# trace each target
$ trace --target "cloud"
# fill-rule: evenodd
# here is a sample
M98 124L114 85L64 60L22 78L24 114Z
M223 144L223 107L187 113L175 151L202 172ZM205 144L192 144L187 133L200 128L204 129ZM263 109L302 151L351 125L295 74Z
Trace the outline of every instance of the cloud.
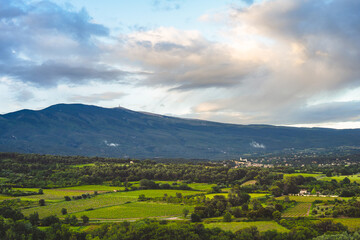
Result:
M299 0L295 1L279 0L252 1L246 0L230 5L229 10L220 9L209 12L199 18L202 25L217 22L217 32L212 32L213 38L207 37L209 29L181 30L174 27L160 27L153 29L135 25L129 28L131 32L113 36L107 27L94 22L85 9L75 11L70 7L62 7L49 1L0 1L0 76L33 88L53 89L61 84L70 85L96 82L101 85L109 82L124 83L131 87L131 91L125 99L132 102L126 105L136 107L145 105L156 112L158 106L149 102L144 96L138 97L143 89L160 90L166 100L177 106L178 115L236 123L260 123L287 124L353 121L359 121L359 99L351 98L340 101L336 98L352 89L360 88L360 14L360 1L356 0ZM123 97L122 93L107 89L95 94L86 95L79 93L67 98L72 101L98 102ZM179 9L182 1L176 0L152 1L154 9L161 11L171 11ZM20 100L33 99L33 93L16 91L13 98Z
M232 48L225 44L211 42L202 37L200 33L196 31L183 31L172 28L159 28L154 30L143 32L137 32L129 35L120 43L126 42L120 47L116 47L119 58L137 64L147 71L153 73L146 78L140 83L151 86L168 86L174 90L187 91L194 89L210 88L214 87L219 88L226 88L240 84L247 77L258 74L257 64L248 60L246 56L237 55Z
M296 112L290 112L286 117L289 123L312 123L333 122L344 121L342 122L355 121L360 121L360 101L352 101L348 102L337 102L321 104L313 105L298 109Z
M1 1L0 8L0 76L12 77L23 82L30 82L38 86L53 86L61 82L69 82L78 84L93 80L106 81L118 81L126 78L130 73L125 71L119 70L118 67L107 65L101 62L102 51L97 37L109 37L109 29L100 24L93 23L91 18L88 14L85 9L79 11L63 8L49 1L31 2L25 2L18 0L12 1Z
M251 147L256 148L264 149L267 147L263 144L261 144L255 141L252 141L250 144Z
M178 0L153 0L152 3L153 6L155 10L170 11L176 10L180 9L181 5L181 3L184 1Z
M345 94L351 89L360 88L360 69L356 66L360 59L360 17L358 13L360 9L360 2L353 0L313 1L301 0L297 1L273 0L233 9L230 14L228 37L233 41L234 52L239 48L246 46L245 52L250 56L261 56L261 61L254 57L255 62L262 71L257 75L250 74L249 77L243 79L240 85L234 85L229 89L224 89L221 93L221 98L210 99L193 108L195 116L202 115L200 105L218 106L207 113L206 117L212 119L218 119L221 113L228 122L249 123L249 118L254 123L267 123L280 124L349 121L358 120L359 109L357 102L334 102L334 97L341 93ZM322 98L327 101L321 105L316 105L311 102L318 98Z
M106 146L111 147L117 147L120 145L116 143L111 143L106 140L104 142Z
M240 0L243 2L249 5L253 4L254 2L254 0Z
M55 85L59 82L67 82L79 84L92 80L109 81L119 81L132 74L132 73L110 68L109 66L98 64L85 64L73 63L49 62L45 62L40 65L31 64L27 65L18 65L12 66L0 65L0 71L8 76L20 79L25 82L30 82L35 83L42 87Z
M127 94L120 92L105 92L103 93L94 94L88 95L76 95L70 98L70 101L74 102L79 102L96 103L102 101L110 101L112 100L121 98Z

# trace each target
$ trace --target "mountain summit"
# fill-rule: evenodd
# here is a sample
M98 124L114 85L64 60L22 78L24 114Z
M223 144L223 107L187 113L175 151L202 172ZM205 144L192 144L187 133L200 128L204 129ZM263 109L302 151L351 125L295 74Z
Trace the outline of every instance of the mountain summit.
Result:
M0 151L7 152L38 153L48 154L143 158L184 158L223 159L236 158L248 153L282 151L286 149L327 148L343 146L360 146L360 129L346 130L341 130L317 128L304 128L282 127L266 125L239 125L178 118L133 111L123 108L107 108L78 104L58 104L39 111L26 110L0 115Z

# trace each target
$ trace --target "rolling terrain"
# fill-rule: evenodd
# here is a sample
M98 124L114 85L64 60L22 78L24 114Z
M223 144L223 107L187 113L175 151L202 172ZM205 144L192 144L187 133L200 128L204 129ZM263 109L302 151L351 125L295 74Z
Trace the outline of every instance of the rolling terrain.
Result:
M240 125L219 123L199 120L178 118L133 111L122 108L107 108L78 104L58 104L39 111L26 110L0 115L0 151L5 152L39 153L44 154L97 156L112 157L149 158L181 158L204 159L220 159L237 158L245 154L249 154L282 151L290 149L323 148L330 148L342 146L360 146L360 129L342 130L315 128L298 128L263 125Z

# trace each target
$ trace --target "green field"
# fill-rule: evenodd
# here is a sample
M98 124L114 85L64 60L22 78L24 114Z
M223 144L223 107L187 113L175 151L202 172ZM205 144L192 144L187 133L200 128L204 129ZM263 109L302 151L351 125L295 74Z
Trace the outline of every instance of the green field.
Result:
M0 178L0 183L5 181L9 179L2 177L0 177Z
M255 183L258 181L254 180L250 180L246 182L241 185L241 186L245 186L257 184Z
M257 198L261 198L267 196L265 195L269 195L270 194L262 193L251 193L249 194L251 198L252 199ZM214 198L215 195L222 195L226 197L226 199L229 193L212 193L214 194L210 194L204 195L207 197L211 199Z
M177 192L186 195L198 194L199 193L195 191L173 190L140 190L138 191L133 191L112 193L102 194L92 198L88 199L84 199L68 201L63 201L55 203L50 203L45 206L40 207L40 206L23 210L24 215L28 215L34 212L38 212L41 217L52 215L60 215L62 207L68 209L68 213L73 213L86 210L92 208L94 209L111 206L122 204L129 201L137 201L139 195L143 194L147 197L151 197L151 198L164 196L165 192L169 196L175 196ZM41 194L36 196L42 196Z
M89 166L90 167L95 166L95 163L90 163L86 164L81 164L73 165L70 167L77 168L81 168Z
M215 193L213 194L209 194L205 195L207 198L212 199L215 197L213 196L220 195L225 196L227 198L229 193Z
M205 227L211 228L218 227L224 230L235 232L241 229L254 226L257 227L260 232L266 231L269 230L276 230L280 232L288 232L288 230L274 221L256 221L254 222L232 222L228 223L220 222L205 224Z
M193 207L176 204L156 203L142 202L135 202L116 206L97 209L96 210L80 212L75 214L77 217L81 217L83 215L87 215L91 219L128 219L154 217L164 217L181 216L183 208L188 208L191 212L193 209Z
M266 196L270 194L267 193L251 193L249 194L252 199L255 198L261 198Z
M217 186L217 184L213 184L201 183L191 183L189 184L188 185L188 186L195 190L204 191L208 191L212 190L213 185L214 186Z
M230 192L231 188L222 188L221 191L224 192L228 192L226 193Z
M343 180L345 177L349 178L351 182L357 181L356 182L360 183L360 174L356 174L354 175L345 176L341 176L325 177L321 178L318 180L327 181L332 181L330 180L334 179L339 182Z
M326 200L332 201L336 199L336 197L326 197L308 196L289 196L290 201L291 200L295 200L296 202L300 202L311 203L317 200L328 201ZM275 198L278 200L284 200L285 196ZM342 198L337 198L340 199Z
M299 203L297 203L296 206L293 207L289 209L282 214L282 217L305 217L309 215L309 212L311 207L311 203L301 202Z
M43 217L51 215L61 215L61 209L66 208L69 213L73 213L93 208L93 209L121 204L122 204L128 201L135 201L136 199L129 197L130 198L123 197L119 197L114 194L106 194L102 195L99 195L95 197L88 199L84 199L68 201L64 201L56 203L49 203L44 206L38 206L33 208L25 209L22 211L24 215L28 215L34 212L38 212L40 217Z
M290 174L283 174L284 179L285 178L293 176L297 176L302 175L304 177L310 177L319 178L326 175L322 174L316 173L312 174L314 173L292 173Z
M125 188L123 187L108 186L104 185L84 185L80 186L77 186L73 187L63 188L61 189L67 190L71 190L88 191L92 192L94 191L103 192L107 192L117 190L122 190Z
M350 231L355 231L360 229L360 218L336 218L334 219L330 219L332 220L336 223L340 222L341 223L349 228Z
M11 199L14 199L15 197L3 195L0 194L0 201Z
M77 196L81 195L85 193L93 194L93 191L80 190L64 189L43 189L44 194L40 195L33 195L24 197L20 197L18 198L29 200L38 201L39 199L52 200L64 200L64 197L67 196L71 197L72 196ZM35 188L15 188L16 191L16 189L24 191L31 191L38 192L39 189Z

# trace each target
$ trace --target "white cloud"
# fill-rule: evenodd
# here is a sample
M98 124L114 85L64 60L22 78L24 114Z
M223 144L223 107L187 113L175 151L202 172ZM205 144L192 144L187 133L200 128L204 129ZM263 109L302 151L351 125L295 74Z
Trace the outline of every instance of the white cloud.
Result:
M252 141L250 144L250 146L256 148L264 149L267 147L263 144L259 143L255 141Z

